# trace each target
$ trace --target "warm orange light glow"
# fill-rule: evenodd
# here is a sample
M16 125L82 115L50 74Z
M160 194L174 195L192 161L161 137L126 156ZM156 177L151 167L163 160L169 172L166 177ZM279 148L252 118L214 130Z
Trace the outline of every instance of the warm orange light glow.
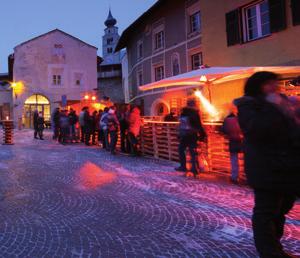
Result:
M102 170L102 169L95 164L90 162L86 162L80 170L79 173L80 181L82 186L87 189L94 189L103 185L113 182L116 176L114 173Z
M92 96L92 100L95 101L96 99L96 97L94 96Z
M14 90L12 91L16 94L22 94L24 92L25 88L23 82L19 81L21 82L13 82L10 84L12 89Z
M207 82L208 80L206 76L202 75L200 78L200 82Z
M218 120L219 116L219 113L215 107L205 98L200 90L196 90L198 91L195 91L195 96L200 100L202 105L206 111L210 116L211 117L211 121L215 121Z
M6 120L8 121L9 120L9 116L6 116Z
M88 94L87 96L86 94L84 97L85 100L88 100L89 98Z
M92 106L95 110L104 110L104 109L106 106L100 103L93 103Z

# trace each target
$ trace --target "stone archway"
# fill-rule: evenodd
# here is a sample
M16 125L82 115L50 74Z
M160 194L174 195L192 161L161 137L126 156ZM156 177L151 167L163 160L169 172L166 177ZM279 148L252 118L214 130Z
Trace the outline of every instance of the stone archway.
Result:
M170 110L170 106L169 105L165 100L161 99L156 99L158 100L154 101L151 107L151 116L165 116L165 115L169 114Z
M34 111L42 112L43 116L44 116L45 122L50 122L51 112L50 106L50 102L47 97L44 96L39 94L34 94L26 99L24 103L23 114L23 123L26 129L27 128L32 128L33 126L33 115Z

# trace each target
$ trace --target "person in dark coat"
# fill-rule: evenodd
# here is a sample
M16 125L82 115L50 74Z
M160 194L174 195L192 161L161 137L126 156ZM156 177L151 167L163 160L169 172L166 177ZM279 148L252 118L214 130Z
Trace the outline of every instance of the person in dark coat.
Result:
M118 139L118 133L120 125L116 115L116 111L115 107L111 107L108 112L107 120L108 122L108 127L110 138L110 145L109 147L111 154L115 155L116 153L116 147Z
M187 171L186 162L186 149L190 149L189 150L191 157L191 161L192 165L191 172L194 174L195 178L198 174L199 165L198 161L197 144L199 140L203 142L206 138L206 133L202 125L200 116L199 111L196 107L196 103L194 99L189 99L187 105L187 107L183 108L180 117L179 122L180 120L179 129L179 150L180 166L174 170L179 171L183 171L183 172Z
M69 120L70 127L69 125L69 131L70 139L71 141L75 141L76 139L76 125L78 122L78 117L75 110L72 109L71 108L68 116Z
M60 131L59 142L62 144L66 144L68 142L70 130L70 122L69 117L67 113L67 110L62 110L60 116Z
M167 122L174 122L178 121L177 117L176 117L174 112L170 112L169 114L164 117L164 121Z
M33 115L33 119L34 135L34 139L38 139L37 134L38 136L38 118L39 114L37 110L35 110Z
M229 141L230 163L231 161L231 181L236 184L238 183L239 171L239 159L238 154L242 152L242 133L239 124L237 114L237 108L234 102L232 105L230 114L224 119L224 122L222 128L223 133L226 135Z
M56 108L52 114L52 119L51 119L53 131L53 139L56 140L58 139L60 132L60 109L58 108Z
M84 124L84 135L85 133L84 137L85 143L88 147L90 144L90 138L92 130L92 117L90 115L89 110L87 107L84 112L83 118Z
M109 140L109 135L108 120L108 116L109 108L107 107L106 106L100 120L100 128L102 132L103 136L103 141L102 143L103 149L109 150L110 141Z
M130 110L131 108L129 104L125 106L124 106L118 117L120 124L121 150L124 153L129 153L130 151L130 145L128 135L128 131L129 123L128 118L129 120Z
M92 143L94 145L96 145L96 136L97 134L99 121L98 120L98 113L99 112L95 111L92 113L91 120L91 127Z
M40 140L44 140L43 136L43 132L45 127L45 123L44 118L42 112L39 112L38 115L36 122L37 124L37 132L39 136ZM37 140L37 137L36 138Z
M245 95L236 101L238 108L238 115L239 123L244 135L245 171L249 185L254 189L255 203L252 220L253 231L256 248L261 258L284 257L292 257L283 251L283 248L280 242L284 232L285 216L293 208L297 194L299 197L300 187L300 127L295 121L295 115L290 107L290 103L286 97L278 93L278 76L270 72L258 72L251 76L248 80L245 86Z

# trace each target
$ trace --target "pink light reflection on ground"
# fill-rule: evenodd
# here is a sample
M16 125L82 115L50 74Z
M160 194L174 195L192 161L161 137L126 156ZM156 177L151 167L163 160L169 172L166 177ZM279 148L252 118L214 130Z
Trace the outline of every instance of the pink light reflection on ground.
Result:
M105 171L93 163L89 162L86 162L80 169L78 173L78 175L80 179L80 186L86 189L95 189L100 187L101 186L106 185L111 183L115 180L116 176L117 175L113 173L108 171Z

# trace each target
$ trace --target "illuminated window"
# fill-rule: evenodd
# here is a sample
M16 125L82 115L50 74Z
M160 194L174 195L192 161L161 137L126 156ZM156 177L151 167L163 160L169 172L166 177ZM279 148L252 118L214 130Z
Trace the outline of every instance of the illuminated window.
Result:
M190 16L190 29L191 33L198 31L202 30L201 29L200 16L200 11L197 12Z
M159 66L154 68L155 77L155 81L158 81L163 79L164 77L164 68L163 66Z

